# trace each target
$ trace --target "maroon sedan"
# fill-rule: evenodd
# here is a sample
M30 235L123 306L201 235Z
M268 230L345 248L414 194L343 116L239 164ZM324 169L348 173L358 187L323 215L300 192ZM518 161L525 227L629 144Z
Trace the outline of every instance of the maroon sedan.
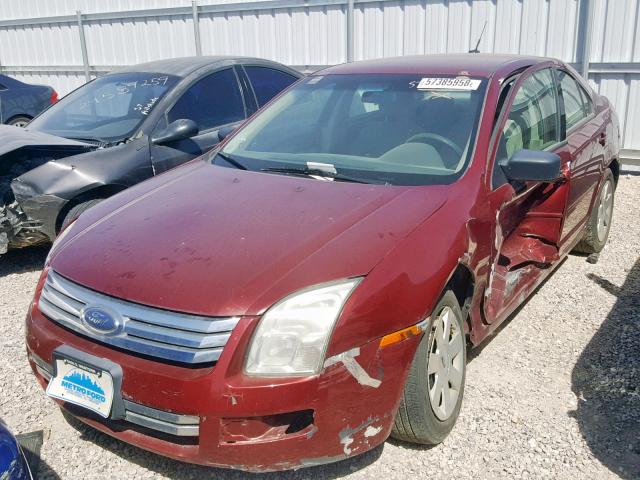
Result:
M278 97L207 156L126 191L88 210L56 241L39 282L27 319L27 349L34 372L47 393L81 420L117 438L178 460L255 471L290 469L340 460L373 448L390 436L427 445L441 442L454 426L463 398L467 344L478 345L523 302L570 251L599 252L607 241L619 168L619 126L611 106L567 65L552 59L509 56L451 55L397 58L340 65L307 77Z

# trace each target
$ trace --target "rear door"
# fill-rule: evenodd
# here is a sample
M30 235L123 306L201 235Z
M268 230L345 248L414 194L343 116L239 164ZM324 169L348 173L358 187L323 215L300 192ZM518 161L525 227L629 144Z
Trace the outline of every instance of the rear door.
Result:
M486 321L490 323L500 320L510 313L532 289L545 271L559 259L559 241L566 201L567 183L563 180L554 183L532 182L509 183L499 164L521 150L552 151L561 157L564 171L571 158L562 139L558 96L553 69L549 67L526 71L513 84L502 113L497 122L493 137L492 188L489 199L494 225L489 280L485 293L484 310Z
M205 75L192 83L173 105L169 107L154 129L155 134L177 119L188 119L193 121L199 126L199 134L191 138L161 145L152 145L152 161L155 173L160 173L199 156L212 148L219 142L218 131L224 127L233 127L242 122L247 116L247 110L239 79L234 67L230 66Z

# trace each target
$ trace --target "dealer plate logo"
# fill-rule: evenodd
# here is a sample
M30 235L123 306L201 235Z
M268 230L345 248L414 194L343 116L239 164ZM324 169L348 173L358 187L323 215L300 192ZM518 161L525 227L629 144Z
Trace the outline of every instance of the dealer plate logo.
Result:
M113 379L109 372L83 363L70 358L56 358L56 373L49 383L46 392L51 397L87 408L107 418L111 410L114 394L114 388Z
M84 397L89 401L99 404L103 404L106 400L104 390L87 374L80 370L73 370L64 376L61 383L63 388L80 396Z

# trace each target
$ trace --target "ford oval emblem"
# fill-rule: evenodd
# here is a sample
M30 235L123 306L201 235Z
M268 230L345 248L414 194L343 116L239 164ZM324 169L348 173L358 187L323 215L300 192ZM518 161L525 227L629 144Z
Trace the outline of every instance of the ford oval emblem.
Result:
M107 335L119 333L120 330L123 325L122 318L118 313L108 308L96 306L90 306L83 309L81 316L82 323L90 329L100 334Z

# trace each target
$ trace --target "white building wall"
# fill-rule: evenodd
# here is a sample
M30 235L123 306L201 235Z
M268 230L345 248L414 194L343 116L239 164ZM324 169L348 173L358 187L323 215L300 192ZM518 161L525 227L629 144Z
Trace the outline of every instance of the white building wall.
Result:
M430 53L465 52L474 47L484 27L478 50L483 52L516 53L556 57L573 64L581 64L585 24L581 22L587 3L591 1L593 14L589 59L591 70L589 79L594 88L611 99L623 123L625 148L640 150L640 60L640 0L355 0L353 19L353 60L391 56ZM196 54L191 0L1 0L0 5L0 69L24 81L51 84L63 95L86 82L76 12L82 11L88 58L92 76L117 67L162 58ZM264 57L309 70L347 61L347 0L217 0L199 0L199 26L202 54L232 54ZM112 14L106 20L99 14Z

